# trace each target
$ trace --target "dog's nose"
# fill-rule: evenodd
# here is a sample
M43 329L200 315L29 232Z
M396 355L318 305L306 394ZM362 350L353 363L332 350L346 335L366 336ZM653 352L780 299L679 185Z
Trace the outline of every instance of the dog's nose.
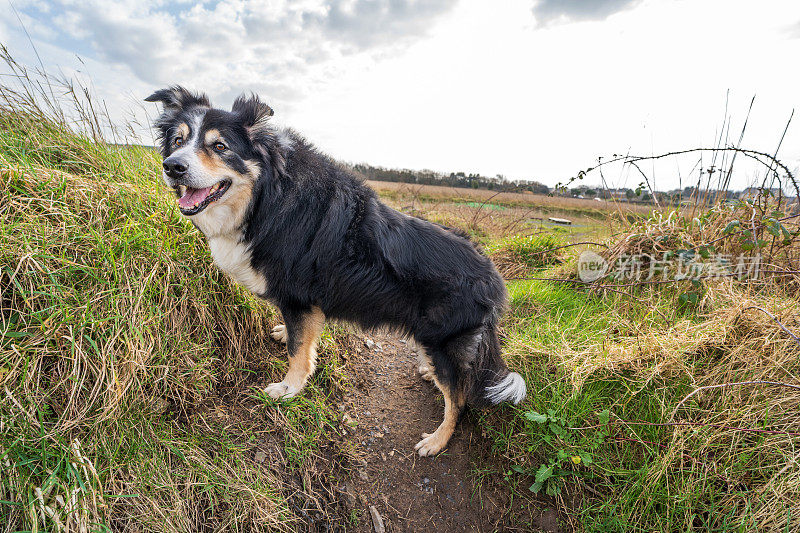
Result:
M187 167L184 162L178 159L169 158L163 161L163 166L164 170L167 176L174 179L178 179L183 177L186 173Z

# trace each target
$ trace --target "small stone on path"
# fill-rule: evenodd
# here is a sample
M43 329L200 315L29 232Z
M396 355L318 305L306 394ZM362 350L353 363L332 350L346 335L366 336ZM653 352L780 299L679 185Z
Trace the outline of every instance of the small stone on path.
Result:
M375 533L385 533L385 527L381 516L375 507L371 505L369 508L370 514L372 519L373 527Z
M358 425L357 421L353 420L346 412L342 417L342 421L345 426L349 428L353 429Z

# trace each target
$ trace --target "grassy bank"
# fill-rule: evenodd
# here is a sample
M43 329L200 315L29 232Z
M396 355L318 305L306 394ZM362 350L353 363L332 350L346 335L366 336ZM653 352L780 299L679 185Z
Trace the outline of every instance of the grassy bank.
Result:
M179 214L157 179L158 155L145 148L120 148L93 140L43 116L36 107L13 109L0 105L0 362L0 471L0 531L113 530L163 531L295 529L299 509L313 509L297 498L313 494L316 478L304 473L307 484L292 480L324 445L333 420L331 399L342 384L340 348L327 331L321 351L330 352L304 397L284 407L260 395L254 383L280 380L286 359L267 333L277 321L271 309L223 276L212 264L204 240ZM270 462L258 455L268 449ZM339 451L328 454L336 462Z

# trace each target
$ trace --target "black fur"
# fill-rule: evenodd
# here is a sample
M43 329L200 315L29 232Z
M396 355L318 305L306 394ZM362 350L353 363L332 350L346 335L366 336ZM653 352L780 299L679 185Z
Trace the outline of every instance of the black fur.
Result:
M505 284L491 261L480 253L467 237L439 226L401 213L381 203L374 192L351 171L316 150L310 143L291 131L283 134L292 140L290 150L277 141L276 132L264 122L273 111L256 97L241 97L230 112L213 109L204 112L203 127L220 129L231 144L231 160L226 162L234 167L247 160L257 161L261 169L241 231L252 252L252 266L265 275L269 287L263 296L279 307L290 330L312 306L320 307L328 319L351 321L367 329L388 327L414 337L432 359L437 380L473 404L485 404L485 389L506 377L509 372L502 358L496 329L507 300ZM198 113L197 107L207 107L208 99L174 87L169 95L160 90L149 99L172 102L184 99L191 105L167 109L157 125L165 139L181 114ZM169 156L169 142L163 144L164 157Z

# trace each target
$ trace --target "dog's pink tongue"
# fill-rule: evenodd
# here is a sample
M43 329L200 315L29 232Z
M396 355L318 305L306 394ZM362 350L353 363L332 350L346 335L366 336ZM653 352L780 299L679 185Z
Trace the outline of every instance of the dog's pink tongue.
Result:
M210 187L199 189L195 189L187 187L184 195L179 200L180 207L185 208L190 208L206 199L210 192Z

